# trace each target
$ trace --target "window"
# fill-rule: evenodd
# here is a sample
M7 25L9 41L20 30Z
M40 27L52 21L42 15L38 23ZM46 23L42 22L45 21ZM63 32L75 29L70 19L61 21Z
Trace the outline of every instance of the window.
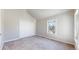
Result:
M56 20L48 20L48 33L53 34L57 33L56 32Z

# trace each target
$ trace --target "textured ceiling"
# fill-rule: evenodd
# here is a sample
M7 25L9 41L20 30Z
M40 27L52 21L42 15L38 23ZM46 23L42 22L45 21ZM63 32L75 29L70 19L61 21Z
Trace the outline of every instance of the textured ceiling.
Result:
M72 9L29 9L27 10L30 14L30 15L37 19L41 19L45 18L59 14L70 11Z

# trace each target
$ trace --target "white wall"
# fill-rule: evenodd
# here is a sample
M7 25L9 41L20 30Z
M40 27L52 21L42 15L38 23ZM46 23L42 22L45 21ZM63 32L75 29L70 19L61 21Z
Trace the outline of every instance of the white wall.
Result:
M1 32L1 9L0 11L0 34Z
M5 41L17 38L18 36L19 38L19 21L18 23L19 19L18 21L18 15L17 10L3 10L2 18L3 22L3 40Z
M77 15L76 16L76 29L78 35L79 33L79 14Z
M37 20L37 29L36 32L37 30L37 35L45 37L59 41L66 43L74 44L74 18L72 13L70 12L68 13L66 13L58 15L54 17L53 16L46 19L43 19ZM55 35L51 35L47 33L47 21L49 18L54 19L58 20L57 21L57 34Z
M0 8L0 35L1 33L0 38L0 49L2 49L3 45L3 38L2 27L2 17L1 19L2 14L2 10Z
M3 10L2 18L3 22L3 30L4 42L11 41L17 38L29 36L35 35L35 19L34 19L28 14L26 10L20 10L16 9L18 10L12 9L13 10L9 9L4 9L6 10Z
M0 33L1 34L1 9L0 11ZM1 50L1 45L2 39L0 35L0 48Z
M36 20L25 11L27 10L20 10L20 12L19 10L20 14L19 12L20 16L19 20L20 18L20 24L19 22L20 26L19 24L20 28L19 26L20 32L20 37L26 37L35 35L36 27Z

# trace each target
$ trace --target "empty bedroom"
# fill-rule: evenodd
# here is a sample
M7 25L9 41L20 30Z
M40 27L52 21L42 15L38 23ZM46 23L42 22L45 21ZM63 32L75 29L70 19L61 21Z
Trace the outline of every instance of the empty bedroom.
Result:
M1 9L0 12L0 49L3 50L75 50L75 46L74 33L74 17L75 11L72 9Z

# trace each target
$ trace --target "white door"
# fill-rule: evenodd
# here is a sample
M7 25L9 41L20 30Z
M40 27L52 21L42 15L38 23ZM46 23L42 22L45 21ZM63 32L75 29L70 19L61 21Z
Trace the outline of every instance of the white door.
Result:
M75 45L76 49L79 49L79 10L76 10L76 12L74 22L75 27L74 28L74 33Z
M0 37L1 35L1 9L0 11Z
M0 50L1 50L3 46L2 39L2 22L1 19L2 21L1 16L1 9L0 11Z

